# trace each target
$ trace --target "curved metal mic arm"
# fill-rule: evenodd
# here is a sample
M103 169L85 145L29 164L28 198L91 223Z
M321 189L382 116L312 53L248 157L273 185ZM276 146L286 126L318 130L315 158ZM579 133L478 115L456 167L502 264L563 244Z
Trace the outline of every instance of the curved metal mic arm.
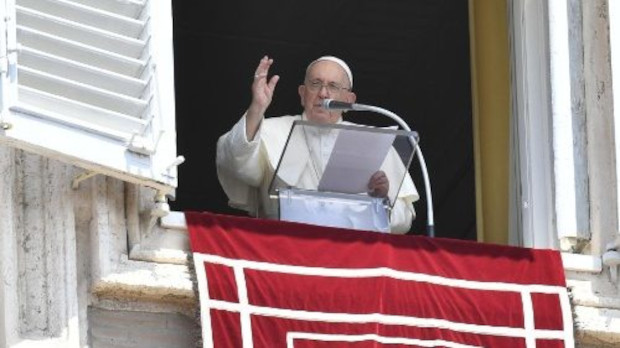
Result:
M418 143L410 137L410 141L415 145L415 150L421 166L425 188L427 203L427 232L428 236L433 237L435 236L434 227L434 220L433 205L430 181L429 178L426 164L422 153ZM378 113L389 117L396 122L406 131L412 131L404 120L394 113L386 109L374 106L361 104L351 104L351 110L362 111L369 111Z

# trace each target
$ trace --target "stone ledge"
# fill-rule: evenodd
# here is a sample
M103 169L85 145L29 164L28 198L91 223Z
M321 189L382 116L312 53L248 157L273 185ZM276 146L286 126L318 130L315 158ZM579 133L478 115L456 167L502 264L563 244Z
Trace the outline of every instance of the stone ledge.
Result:
M563 252L561 254L564 269L568 271L590 273L597 274L602 272L602 261L600 257L592 256L593 255L574 254Z
M133 261L138 261L151 262L159 264L171 264L182 265L186 264L189 257L189 252L181 249L175 249L159 247L160 246L142 245L138 244L131 249L130 258Z
M570 289L572 297L572 304L575 306L606 309L615 309L620 310L620 303L616 294L616 290L613 285L607 282L601 277L590 277L590 279L585 279L567 278L567 287ZM596 288L592 287L596 284Z
M165 217L161 218L159 224L155 225L150 232L139 237L139 242L130 243L131 249L129 255L129 260L184 265L187 263L191 253L189 243L189 238L185 221L185 215L181 212L172 212Z
M161 218L160 224L163 228L181 230L187 230L187 227L184 212L175 211L171 211L169 214Z
M614 309L596 308L580 306L574 306L573 310L575 314L575 334L576 342L578 347L589 347L608 348L617 347L620 342L620 311Z
M117 266L115 272L106 275L100 279L95 281L92 290L94 295L100 299L108 301L112 300L124 303L133 302L148 302L157 304L178 306L184 312L195 307L197 300L194 290L191 273L187 265L181 265L136 261L124 259Z

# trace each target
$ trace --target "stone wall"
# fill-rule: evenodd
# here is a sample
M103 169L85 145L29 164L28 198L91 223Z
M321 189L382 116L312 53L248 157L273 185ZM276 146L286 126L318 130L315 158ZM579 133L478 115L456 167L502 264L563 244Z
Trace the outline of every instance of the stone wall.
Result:
M188 337L195 337L194 318L194 296L189 273L183 259L174 264L131 259L128 229L136 229L138 241L163 233L147 224L151 222L148 208L152 198L148 189L139 188L115 179L98 175L78 183L73 181L83 170L57 161L0 145L0 245L2 280L0 284L0 347L55 347L113 346L110 336L128 340L122 346L151 347L155 338L163 332L174 331L165 341L159 341L159 347L187 347ZM133 322L132 326L120 325L124 322ZM132 194L133 199L127 200L127 192Z

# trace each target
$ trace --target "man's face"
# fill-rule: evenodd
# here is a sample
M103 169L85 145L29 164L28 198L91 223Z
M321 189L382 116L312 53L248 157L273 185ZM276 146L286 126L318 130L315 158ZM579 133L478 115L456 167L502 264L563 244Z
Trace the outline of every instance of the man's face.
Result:
M301 102L308 120L319 123L336 123L341 116L342 111L328 111L321 107L321 104L324 99L332 99L349 103L354 103L356 98L354 93L350 91L350 84L346 72L337 63L329 61L320 61L313 64L308 71L303 85L299 86L299 91Z

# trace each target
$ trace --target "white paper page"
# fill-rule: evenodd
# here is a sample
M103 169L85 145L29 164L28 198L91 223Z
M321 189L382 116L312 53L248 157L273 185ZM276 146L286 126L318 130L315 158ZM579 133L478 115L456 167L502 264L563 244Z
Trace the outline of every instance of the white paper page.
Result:
M324 191L348 193L364 193L368 191L368 183L371 176L379 170L395 138L395 134L349 130L340 130L333 149L320 181L318 191Z

